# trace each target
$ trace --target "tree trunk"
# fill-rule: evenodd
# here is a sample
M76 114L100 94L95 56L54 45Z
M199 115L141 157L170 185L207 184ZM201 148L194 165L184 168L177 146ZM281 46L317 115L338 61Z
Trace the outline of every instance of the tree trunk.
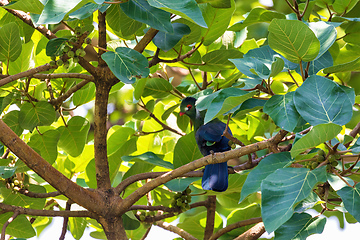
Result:
M114 217L110 216L111 217L104 218L100 218L98 221L102 226L108 240L128 240L127 235L124 228L122 218L123 217L119 216Z

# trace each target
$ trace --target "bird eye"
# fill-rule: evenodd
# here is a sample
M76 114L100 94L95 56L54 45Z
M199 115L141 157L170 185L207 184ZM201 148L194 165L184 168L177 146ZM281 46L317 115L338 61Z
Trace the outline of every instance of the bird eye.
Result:
M191 103L190 105L189 103L185 109L187 111L189 111L192 107Z

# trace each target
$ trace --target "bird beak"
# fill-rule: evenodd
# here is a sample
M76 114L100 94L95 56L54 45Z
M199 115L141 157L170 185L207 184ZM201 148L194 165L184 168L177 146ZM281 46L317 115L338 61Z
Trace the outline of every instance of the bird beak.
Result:
M179 112L179 115L182 116L186 113L184 112Z

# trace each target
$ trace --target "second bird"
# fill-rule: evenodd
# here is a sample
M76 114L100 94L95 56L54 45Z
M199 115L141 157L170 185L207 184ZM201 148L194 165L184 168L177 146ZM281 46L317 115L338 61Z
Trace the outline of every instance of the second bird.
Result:
M183 99L180 106L180 116L185 114L190 117L190 118L193 123L195 132L195 137L196 141L201 153L205 156L210 155L212 150L214 153L218 152L222 152L226 151L231 150L229 143L229 139L222 135L227 125L216 118L209 122L204 125L204 119L206 111L198 111L195 106L196 102L196 99L192 97L188 97ZM222 163L212 164L205 166L204 173L202 179L202 188L205 190L211 190L221 192L226 190L228 186L228 170L227 161ZM230 128L228 130L231 135Z

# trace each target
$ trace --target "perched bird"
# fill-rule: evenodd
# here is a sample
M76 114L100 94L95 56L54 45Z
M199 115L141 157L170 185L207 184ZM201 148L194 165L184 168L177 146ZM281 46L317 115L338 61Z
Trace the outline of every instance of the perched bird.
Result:
M213 153L226 151L231 150L229 143L229 139L222 135L227 125L216 118L209 122L204 125L204 119L206 111L200 111L195 108L196 99L192 97L188 97L183 99L180 106L180 116L185 114L189 116L194 126L195 133L195 137L196 141L201 153L205 156ZM211 190L221 192L226 190L228 186L228 170L227 161L222 163L212 164L205 166L204 173L202 179L202 188L205 190ZM228 130L231 135L230 128Z

